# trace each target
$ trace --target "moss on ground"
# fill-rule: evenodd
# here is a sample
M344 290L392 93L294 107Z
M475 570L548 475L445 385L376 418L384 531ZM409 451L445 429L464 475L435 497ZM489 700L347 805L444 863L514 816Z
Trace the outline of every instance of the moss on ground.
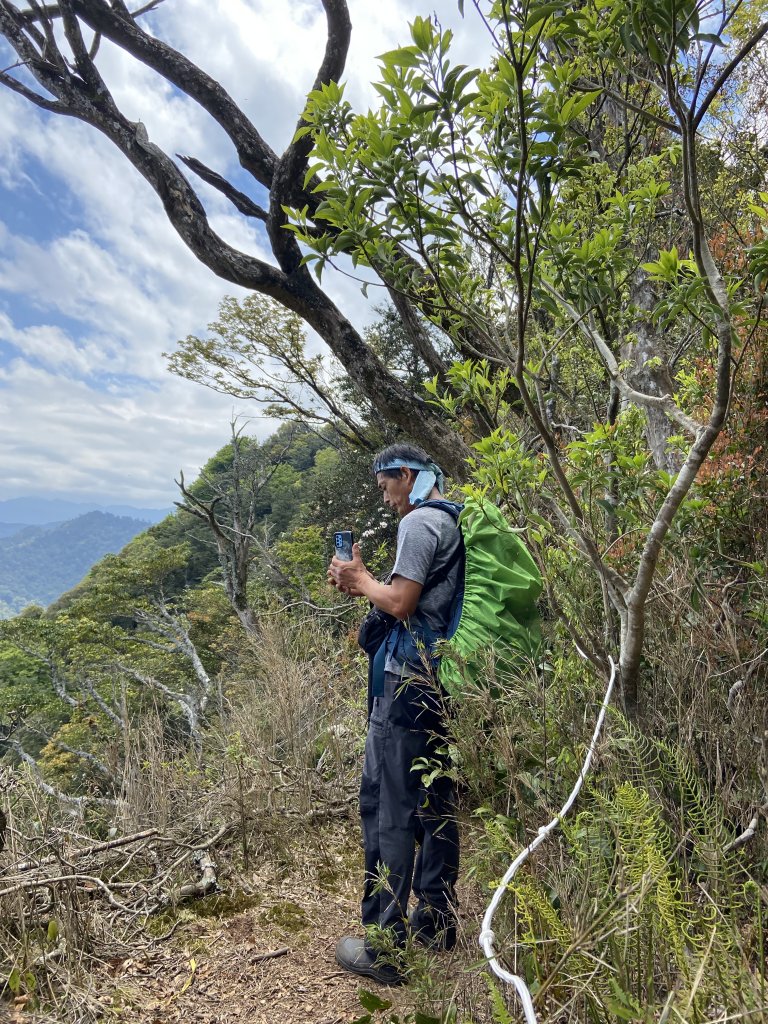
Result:
M247 893L242 890L235 890L230 893L220 892L201 898L183 901L175 905L171 905L147 921L146 928L150 934L157 937L165 933L177 922L189 922L201 919L226 919L258 906L262 901L262 895Z
M300 932L309 926L310 920L305 910L297 903L290 901L280 901L261 913L258 918L261 923L275 925L287 932L294 933Z

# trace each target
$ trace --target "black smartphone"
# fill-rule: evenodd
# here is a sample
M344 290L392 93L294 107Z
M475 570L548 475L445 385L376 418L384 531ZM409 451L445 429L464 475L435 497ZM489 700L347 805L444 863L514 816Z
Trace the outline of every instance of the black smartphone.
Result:
M354 537L352 531L339 531L334 533L334 538L335 554L337 558L347 561L351 561L353 557L352 546L354 541Z

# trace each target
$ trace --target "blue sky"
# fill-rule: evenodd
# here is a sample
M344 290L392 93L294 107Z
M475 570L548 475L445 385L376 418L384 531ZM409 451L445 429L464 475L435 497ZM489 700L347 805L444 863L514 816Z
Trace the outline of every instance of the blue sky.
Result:
M82 123L42 112L0 86L0 500L26 495L163 506L175 498L174 478L181 468L189 479L227 439L233 415L252 419L250 431L261 436L274 428L255 405L240 403L168 374L162 356L183 336L203 333L224 295L239 293L195 261L166 222L155 194L108 141ZM225 84L277 152L287 144L323 53L326 20L318 0L298 0L290 5L273 0L168 0L149 19L153 29ZM125 114L146 124L150 138L171 153L192 154L223 173L240 174L224 134L187 99L106 42L101 44L98 65ZM407 20L430 10L403 0L349 0L354 36L347 66L348 96L359 107L376 101L368 82L376 76L375 55L408 40ZM203 196L214 228L239 249L267 256L259 226L240 217L215 191L206 189ZM457 28L458 54L482 62L488 48L479 23L459 20L454 0L441 0L441 21ZM355 283L341 276L323 278L336 301L359 327L370 321L374 314ZM7 66L12 59L0 49L0 65ZM239 185L257 194L240 176Z

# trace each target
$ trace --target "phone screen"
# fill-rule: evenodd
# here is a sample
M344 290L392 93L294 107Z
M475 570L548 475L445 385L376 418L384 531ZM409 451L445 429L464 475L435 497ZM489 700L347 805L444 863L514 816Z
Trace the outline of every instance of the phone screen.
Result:
M353 533L350 531L337 531L334 535L335 556L342 560L351 561L353 557L352 549L353 541Z

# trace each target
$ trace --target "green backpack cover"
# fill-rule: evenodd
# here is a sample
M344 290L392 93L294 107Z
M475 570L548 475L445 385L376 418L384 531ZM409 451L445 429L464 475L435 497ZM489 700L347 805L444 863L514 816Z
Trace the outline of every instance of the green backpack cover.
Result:
M493 652L497 669L513 670L537 656L541 640L540 618L536 604L542 588L541 577L536 564L519 535L521 531L511 527L502 513L492 502L476 497L468 497L457 519L463 540L465 563L463 588L459 588L445 639L439 640L434 651L440 658L438 678L448 693L457 694L468 679L476 680L483 671L489 651ZM429 504L445 507L442 502L434 501Z

